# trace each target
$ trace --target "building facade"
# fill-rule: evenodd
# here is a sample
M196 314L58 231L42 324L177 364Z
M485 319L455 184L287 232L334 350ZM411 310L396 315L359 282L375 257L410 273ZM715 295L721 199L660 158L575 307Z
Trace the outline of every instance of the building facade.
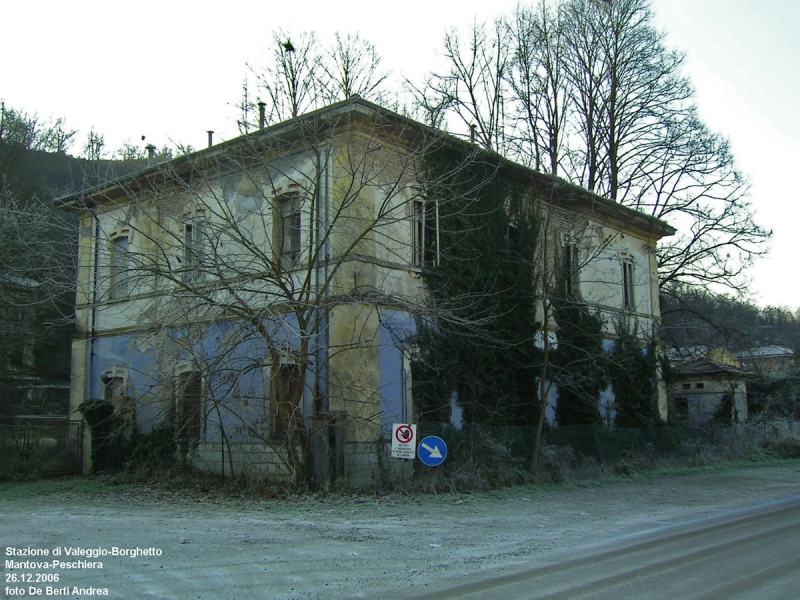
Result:
M80 225L77 309L78 333L73 343L71 409L74 414L90 399L110 402L129 437L167 428L180 442L182 457L202 469L332 481L340 478L353 486L371 485L397 468L384 458L392 423L412 422L414 415L409 363L417 321L428 309L420 269L437 258L439 198L427 198L419 174L423 157L444 147L465 150L464 170L485 154L471 145L358 98L352 99L142 171L62 199L62 205L78 214ZM636 320L641 331L652 332L659 320L656 243L675 231L667 225L554 178L503 160L497 174L524 184L529 202L537 204L548 227L539 244L552 256L568 254L574 262L574 292L607 316L609 340L613 314ZM661 385L658 409L666 417L666 393Z

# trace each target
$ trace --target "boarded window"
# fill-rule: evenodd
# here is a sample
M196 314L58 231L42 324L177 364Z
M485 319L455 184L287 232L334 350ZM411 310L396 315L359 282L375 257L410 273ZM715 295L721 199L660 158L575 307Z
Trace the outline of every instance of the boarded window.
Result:
M580 296L580 260L577 244L569 243L564 246L565 290L567 295L572 296Z
M104 399L110 402L118 413L122 410L125 396L125 385L123 377L109 377L104 380Z
M203 415L202 408L202 374L196 370L180 374L178 385L178 403L177 410L179 434L183 440L196 441L200 439L202 432Z
M123 299L127 296L129 289L130 266L129 247L129 238L125 236L115 238L111 242L110 287L110 298L116 300Z
M277 225L276 229L277 239L277 249L283 266L290 266L296 263L299 258L301 250L301 235L302 227L300 193L289 193L280 196L276 199L277 215Z
M623 308L630 310L633 310L635 306L634 289L634 266L632 262L626 262L628 261L622 263L622 269L623 279L622 283L623 289Z
M684 397L675 398L675 416L680 419L684 419L688 418L689 410L688 399Z
M183 272L185 281L197 281L200 277L205 254L205 226L202 221L192 220L184 224Z
M437 214L438 208L435 202L424 200L415 200L412 204L412 264L418 267L434 265L438 263L438 221Z
M300 366L295 364L282 364L278 370L278 377L274 379L275 387L275 399L273 411L273 436L282 437L289 431L291 420L300 417L295 414L295 410L299 410L299 399L302 394L302 383L300 377Z

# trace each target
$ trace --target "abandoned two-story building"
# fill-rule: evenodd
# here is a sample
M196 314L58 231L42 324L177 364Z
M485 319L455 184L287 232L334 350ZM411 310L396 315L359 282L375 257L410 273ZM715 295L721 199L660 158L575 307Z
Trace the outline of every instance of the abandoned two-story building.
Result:
M128 432L170 427L180 441L185 458L200 468L300 477L312 472L321 482L342 476L353 486L372 482L392 423L414 421L415 407L411 392L409 348L417 319L427 309L420 271L426 261L437 261L439 199L426 197L418 176L421 157L439 148L459 148L473 161L484 154L469 144L356 97L315 112L138 172L62 199L63 206L78 213L80 228L77 308L78 334L73 343L71 405L73 413L89 399L108 399ZM667 225L553 177L504 161L495 176L513 178L526 186L529 201L547 213L549 231L541 243L562 246L579 267L573 283L590 306L636 319L642 331L651 331L659 318L656 243L675 231ZM660 389L660 412L666 417L666 395Z

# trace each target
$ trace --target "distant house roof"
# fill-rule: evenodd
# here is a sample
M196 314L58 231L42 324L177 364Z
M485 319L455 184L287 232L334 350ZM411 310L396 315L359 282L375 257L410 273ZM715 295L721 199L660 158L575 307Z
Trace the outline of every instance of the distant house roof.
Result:
M703 359L708 361L727 365L736 368L741 366L739 358L730 352L722 348L714 348L707 346L688 346L690 347L671 348L668 353L668 357L671 363L678 365L689 363Z
M680 377L714 376L723 375L734 378L744 378L750 376L750 372L744 369L720 362L704 358L701 358L675 367L676 375Z
M701 358L706 355L709 349L709 346L689 346L685 347L673 347L668 349L668 357L671 362L676 364L681 363L687 363Z
M746 350L737 354L738 357L745 360L750 359L768 358L793 356L795 352L791 349L783 347L771 345Z

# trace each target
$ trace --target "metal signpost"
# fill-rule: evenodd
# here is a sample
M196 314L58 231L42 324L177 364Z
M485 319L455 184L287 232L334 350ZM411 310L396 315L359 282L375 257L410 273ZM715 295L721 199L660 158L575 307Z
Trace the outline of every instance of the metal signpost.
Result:
M416 456L416 424L393 424L392 439L391 456L394 458L409 459L413 460Z
M439 436L428 436L421 441L419 445L419 457L421 462L426 465L432 467L440 465L445 459L447 455L447 447L444 441Z

